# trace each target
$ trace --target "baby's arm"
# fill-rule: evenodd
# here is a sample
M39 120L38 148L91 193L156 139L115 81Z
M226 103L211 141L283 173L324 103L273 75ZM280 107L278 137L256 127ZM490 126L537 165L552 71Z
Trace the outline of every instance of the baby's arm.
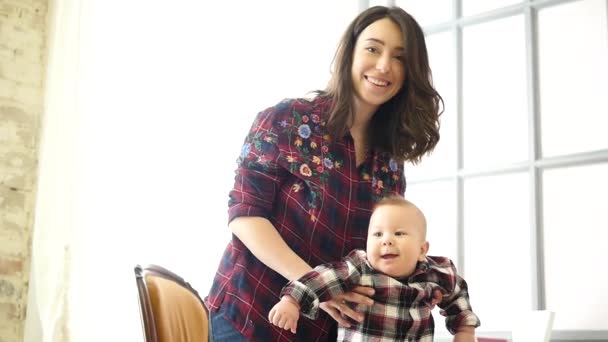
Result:
M291 332L295 334L296 332L297 323L299 316L300 305L291 297L285 294L278 303L270 310L268 318L271 323L280 328L287 330L291 330Z
M430 263L437 272L430 273L429 277L435 277L434 282L438 284L443 288L444 294L443 300L438 305L442 309L440 313L446 317L446 327L455 337L454 341L475 341L475 328L480 325L479 318L474 314L472 310L468 293L468 286L465 280L459 275L452 261L447 258L439 257L428 257Z
M365 261L362 257L358 257L357 251L353 251L343 261L324 264L318 266L297 280L289 282L281 291L281 298L286 295L289 296L299 304L301 314L310 319L317 319L320 303L331 300L349 291L358 284L361 274L360 267Z
M269 313L268 318L271 323L278 327L295 333L298 319L301 311L304 316L313 319L317 319L318 311L322 298L326 301L341 295L357 284L360 277L360 270L357 268L366 260L362 257L357 255L360 251L355 250L348 255L344 261L325 264L318 266L297 280L290 281L281 291L281 300L273 307Z
M471 326L463 326L458 329L458 330L454 336L454 342L475 342L477 341L475 335L475 327Z

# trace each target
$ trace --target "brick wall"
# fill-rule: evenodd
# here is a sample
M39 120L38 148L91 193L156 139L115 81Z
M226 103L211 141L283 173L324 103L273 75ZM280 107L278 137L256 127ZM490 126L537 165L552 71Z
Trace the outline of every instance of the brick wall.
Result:
M0 342L15 342L23 340L23 329L26 310L29 269L31 258L31 246L37 170L37 161L39 134L39 125L43 108L43 84L46 62L46 40L48 0L0 0Z

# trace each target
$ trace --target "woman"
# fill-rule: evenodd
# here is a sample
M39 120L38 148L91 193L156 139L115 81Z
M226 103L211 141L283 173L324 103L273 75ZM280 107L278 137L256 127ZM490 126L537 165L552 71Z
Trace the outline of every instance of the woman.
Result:
M325 313L315 321L304 319L298 323L297 335L275 327L267 321L268 312L279 299L280 290L287 282L298 278L319 264L339 260L352 250L365 247L367 227L373 205L385 196L405 193L403 161L418 162L423 155L433 150L439 139L440 96L433 87L423 32L414 19L400 8L377 6L360 13L348 27L340 42L335 58L335 69L327 88L311 100L299 99L286 100L259 113L243 145L229 202L229 226L233 234L223 256L206 303L211 312L212 341L316 341L335 340L336 324L348 325L362 320L361 313L355 311L344 301L367 305L372 305L373 289L360 288L337 299L320 304Z

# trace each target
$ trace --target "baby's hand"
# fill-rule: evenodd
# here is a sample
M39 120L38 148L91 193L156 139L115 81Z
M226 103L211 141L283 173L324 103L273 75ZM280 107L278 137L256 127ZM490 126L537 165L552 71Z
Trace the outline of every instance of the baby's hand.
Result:
M454 336L454 342L476 342L477 340L475 336L475 327L469 326L464 326L459 328L457 332Z
M283 296L279 302L270 310L268 318L271 323L280 328L287 330L291 330L292 333L296 333L297 322L299 317L299 305L292 297L288 296Z

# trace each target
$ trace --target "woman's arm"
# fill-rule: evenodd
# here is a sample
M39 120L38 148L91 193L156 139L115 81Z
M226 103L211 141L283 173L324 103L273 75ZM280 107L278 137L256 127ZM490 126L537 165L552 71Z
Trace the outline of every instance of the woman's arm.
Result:
M263 263L290 281L295 280L301 277L306 273L313 269L289 247L273 225L266 218L260 217L247 217L243 216L236 218L230 222L229 227L234 235Z
M260 217L251 217L243 216L236 218L230 222L229 227L237 238L263 263L290 281L298 279L313 269L291 249L273 226L267 219ZM364 319L363 314L354 310L344 303L346 301L371 306L374 302L368 297L374 294L373 288L357 287L351 292L345 293L330 301L321 303L320 307L325 311L342 326L350 326L350 324L341 314L360 322Z

